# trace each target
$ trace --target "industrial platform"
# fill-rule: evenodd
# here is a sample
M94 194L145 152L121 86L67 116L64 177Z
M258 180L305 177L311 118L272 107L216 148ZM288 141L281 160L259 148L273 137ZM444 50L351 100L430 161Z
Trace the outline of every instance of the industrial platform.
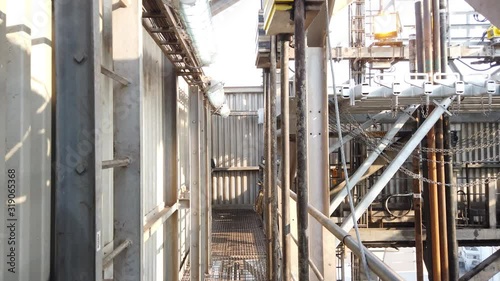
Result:
M256 281L265 280L266 262L266 258L265 237L261 222L257 214L251 210L213 210L212 230L212 261L211 274L205 281L220 280L235 280ZM190 281L188 269L183 278L183 281Z

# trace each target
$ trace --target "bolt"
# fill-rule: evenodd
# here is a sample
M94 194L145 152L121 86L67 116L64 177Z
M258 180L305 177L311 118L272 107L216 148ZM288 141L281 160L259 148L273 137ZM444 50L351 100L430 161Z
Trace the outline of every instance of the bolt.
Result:
M87 56L84 52L78 52L78 53L74 55L74 60L79 64L83 63L86 60Z
M84 164L83 163L79 163L76 167L75 170L79 175L83 174L86 170L86 168Z

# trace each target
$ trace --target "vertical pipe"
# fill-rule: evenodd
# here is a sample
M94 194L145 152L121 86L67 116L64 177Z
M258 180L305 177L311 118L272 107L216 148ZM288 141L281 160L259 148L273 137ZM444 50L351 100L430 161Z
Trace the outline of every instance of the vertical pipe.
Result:
M424 58L424 72L431 74L433 73L433 42L432 37L433 39L432 26L431 8L430 1L432 0L423 0L423 36Z
M306 63L305 56L306 52L305 21L305 0L297 0L295 3L294 20L295 26L295 77L297 108L297 184L298 195L297 206L299 262L299 281L304 281L309 280L309 266L308 264L309 256L308 233L307 235L308 225L308 215L307 211L308 205L308 188L307 184L308 180L307 159L307 102Z
M431 280L441 280L441 269L439 235L438 192L436 183L429 183L429 193L430 215L430 223L431 233L432 247L431 245L432 252L433 274L432 273L433 279ZM437 180L436 153L435 154L436 142L435 130L433 126L427 135L427 147L429 148L429 152L427 153L429 161L428 164L428 177L432 182L436 182Z
M413 199L415 223L415 237L416 259L416 265L417 281L423 281L424 276L423 267L423 253L422 220L422 207L421 192L422 194L421 185L421 179L413 179L413 192L414 194ZM421 175L420 164L419 158L415 157L421 153L418 147L415 151L415 156L412 163L413 165L413 172L418 175ZM417 122L416 129L418 129L418 113L417 111Z
M281 38L282 43L281 48L281 128L282 150L281 158L282 172L281 184L282 194L282 207L281 211L282 215L282 252L283 256L282 267L282 280L291 280L291 253L289 249L291 245L290 232L290 214L289 210L290 198L290 157L289 136L290 132L289 125L289 73L288 69L289 59L289 50L288 46L290 38L290 35L282 35Z
M437 164L437 170L438 182L443 184L437 185L438 193L438 200L439 208L438 212L439 216L439 232L441 240L440 241L440 250L441 272L441 280L445 281L449 280L448 253L447 231L446 214L446 201L445 192L446 186L444 185L445 181L445 174L444 153L442 152L444 147L443 136L443 115L437 122L435 126L436 130L436 146L437 150L436 157L439 162Z
M416 39L416 35L414 34L410 34L409 39L409 69L411 73L415 73L418 71L417 68L417 50L416 43L417 45Z
M439 19L440 25L440 38L441 72L446 74L448 62L448 40L447 42L448 36L448 14L447 10L448 4L448 0L440 0L439 5L439 15L440 15Z
M265 89L264 87L265 96L265 152L264 193L264 210L266 238L267 259L266 266L267 280L271 280L272 268L272 247L270 237L271 239L271 222L270 187L271 186L270 179L270 135L270 85L269 76L270 70L266 69L264 74Z
M278 230L278 220L277 213L278 209L277 186L277 141L277 113L276 102L277 88L276 90L277 82L277 74L276 51L276 36L271 36L271 45L270 60L271 64L270 77L270 98L271 100L270 107L271 142L271 156L270 163L271 183L270 187L271 205L271 224L272 234L269 238L271 239L272 255L272 267L271 280L277 281L277 276L279 270L278 265L278 249L277 240L279 235Z
M421 73L424 72L424 52L423 54L424 48L423 34L422 11L422 0L416 0L415 3L415 22L416 30L415 28L416 42L416 56L417 72Z
M440 25L441 25L439 9L441 0L432 0L432 29L433 35L432 39L433 49L433 68L435 72L441 72L441 34L440 36L441 29Z
M448 247L449 271L449 276L450 280L458 280L459 276L458 263L458 246L456 230L456 219L455 221L457 210L457 188L455 184L453 184L453 171L452 158L449 154L445 154L444 159L447 163L445 167L445 182L452 185L446 187L446 215L447 225ZM444 149L451 149L450 126L450 120L448 116L444 116L443 125Z

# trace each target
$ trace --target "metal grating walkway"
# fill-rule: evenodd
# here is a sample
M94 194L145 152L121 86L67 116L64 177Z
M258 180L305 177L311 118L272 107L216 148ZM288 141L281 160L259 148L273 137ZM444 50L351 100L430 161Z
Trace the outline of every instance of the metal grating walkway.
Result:
M265 280L266 262L266 256L265 237L262 226L257 214L251 210L213 210L212 237L212 265L211 276L205 281L220 280L235 280L256 281ZM190 280L187 273L182 280Z

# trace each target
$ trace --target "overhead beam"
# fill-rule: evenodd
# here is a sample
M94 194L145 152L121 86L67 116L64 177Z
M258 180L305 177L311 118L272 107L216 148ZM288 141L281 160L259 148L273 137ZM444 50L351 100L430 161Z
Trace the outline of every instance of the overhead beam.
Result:
M459 281L479 281L488 280L495 276L496 274L500 272L500 250L498 250L490 256L460 278Z

